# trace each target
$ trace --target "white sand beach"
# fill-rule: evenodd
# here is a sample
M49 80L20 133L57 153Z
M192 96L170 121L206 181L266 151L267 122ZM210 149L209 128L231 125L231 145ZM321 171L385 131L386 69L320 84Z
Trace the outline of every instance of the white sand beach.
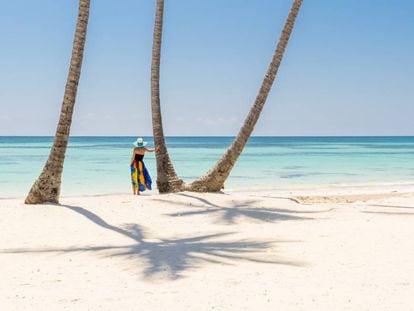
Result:
M221 194L178 193L165 195L147 194L137 197L130 195L61 198L61 206L49 205L26 206L21 199L0 199L0 310L414 310L414 186L407 185L395 187L324 189L290 192L286 191L228 192Z

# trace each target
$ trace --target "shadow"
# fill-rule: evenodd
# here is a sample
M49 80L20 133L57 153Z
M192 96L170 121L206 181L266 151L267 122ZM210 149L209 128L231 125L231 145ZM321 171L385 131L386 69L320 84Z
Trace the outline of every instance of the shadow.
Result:
M233 202L232 205L228 207L215 204L203 198L188 194L179 193L175 195L191 198L205 204L203 205L197 205L191 204L191 207L196 209L189 210L181 212L166 214L167 216L176 217L203 215L211 214L218 216L219 221L223 221L228 224L234 224L238 218L246 218L263 222L269 222L293 220L310 220L314 218L294 215L291 214L299 214L322 213L319 211L301 211L285 209L254 207L254 205L260 201L256 200ZM174 202L170 200L155 199L155 200L163 203L188 207L187 203Z
M209 206L214 207L221 207L205 199L198 197L197 196L184 193L177 193L177 195L193 199L195 199Z
M232 224L236 223L236 220L242 217L264 222L284 221L291 220L310 220L314 218L297 216L281 213L276 210L271 209L267 208L258 208L250 207L247 205L243 205L239 206L229 207L212 208L188 211L166 214L167 216L176 217L190 216L211 214L218 215L219 221L223 221L228 224Z
M369 206L380 207L394 208L407 209L414 209L414 207L407 206L403 206L387 205L376 204L372 204Z
M289 197L273 196L254 195L253 195L248 195L252 197L257 197L269 199L269 198L285 200L291 201L298 204L304 205L308 205L309 204L305 204L299 200L293 197Z
M136 224L135 230L126 230L109 224L97 215L81 207L76 206L64 205L55 205L57 206L66 208L75 212L85 217L96 224L101 227L115 232L130 238L138 242L143 239L142 229Z
M276 243L299 242L297 241L287 241L257 242L244 240L234 241L227 241L217 240L231 235L233 233L222 233L178 239L147 239L143 228L137 224L128 224L121 228L109 224L96 214L81 207L66 205L58 205L81 215L101 227L131 239L134 243L126 245L111 245L59 248L27 249L20 249L2 250L0 253L6 254L29 253L69 253L84 252L101 253L107 256L145 261L143 273L145 278L160 277L165 279L174 280L181 278L186 270L190 269L199 268L204 264L221 264L232 265L239 261L244 261L269 264L278 264L296 266L303 266L303 263L288 260L278 259L272 251Z
M414 209L414 207L406 206L389 205L381 204L372 204L368 206L385 208L394 209L394 211L362 211L365 213L375 214L390 215L414 215L414 212L404 211L403 213L402 211L400 212L395 211L395 209L407 210Z
M272 208L259 208L261 209L269 211L279 212L284 213L298 213L302 214L327 212L333 210L333 208L321 211L297 210L288 209ZM197 200L209 206L214 207L221 208L225 208L227 207L220 206L209 201L205 199L197 197L198 196L181 193L177 193L176 195L184 196L190 198ZM292 198L268 196L269 197L263 196L263 198L273 198L289 200L296 202L298 202L298 201ZM249 200L251 201L247 201L241 202L241 205L253 205L254 203L261 202L258 200ZM204 206L197 206L200 207L206 207ZM237 206L237 203L233 204ZM262 197L260 196L255 196L258 197ZM252 196L254 195L250 195L248 196ZM165 201L163 202L167 202L169 201Z
M370 211L363 211L363 213L375 214L390 215L406 215L406 216L410 215L414 215L414 213L400 212L386 212Z

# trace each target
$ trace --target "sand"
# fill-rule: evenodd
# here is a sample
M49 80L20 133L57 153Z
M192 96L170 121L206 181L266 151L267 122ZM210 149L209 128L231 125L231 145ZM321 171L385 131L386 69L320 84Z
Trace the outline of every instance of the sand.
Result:
M0 199L0 310L356 310L414 310L414 186L396 187L384 186L377 188L309 189L305 191L283 191L227 192L220 194L204 194L184 193L164 195L148 194L137 197L128 194L91 197L62 198L61 206L51 205L25 206L20 199Z

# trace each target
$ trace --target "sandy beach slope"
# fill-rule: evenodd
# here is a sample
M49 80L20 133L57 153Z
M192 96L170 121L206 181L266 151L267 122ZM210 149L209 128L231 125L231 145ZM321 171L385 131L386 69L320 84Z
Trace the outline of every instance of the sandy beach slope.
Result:
M355 310L414 310L414 188L408 186L403 189L345 189L341 192L331 193L315 190L304 193L265 191L246 193L203 194L185 193L165 195L145 195L138 197L127 195L63 198L60 206L49 205L25 206L20 199L0 199L0 310Z

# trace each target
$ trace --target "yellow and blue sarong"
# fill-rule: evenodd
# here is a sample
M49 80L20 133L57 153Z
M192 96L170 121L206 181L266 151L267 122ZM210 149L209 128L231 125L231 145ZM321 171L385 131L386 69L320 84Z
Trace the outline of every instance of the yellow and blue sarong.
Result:
M133 161L133 162L130 167L131 173L131 181L135 191L139 191L141 192L147 190L145 189L151 190L152 181L150 176L143 162L141 161Z

